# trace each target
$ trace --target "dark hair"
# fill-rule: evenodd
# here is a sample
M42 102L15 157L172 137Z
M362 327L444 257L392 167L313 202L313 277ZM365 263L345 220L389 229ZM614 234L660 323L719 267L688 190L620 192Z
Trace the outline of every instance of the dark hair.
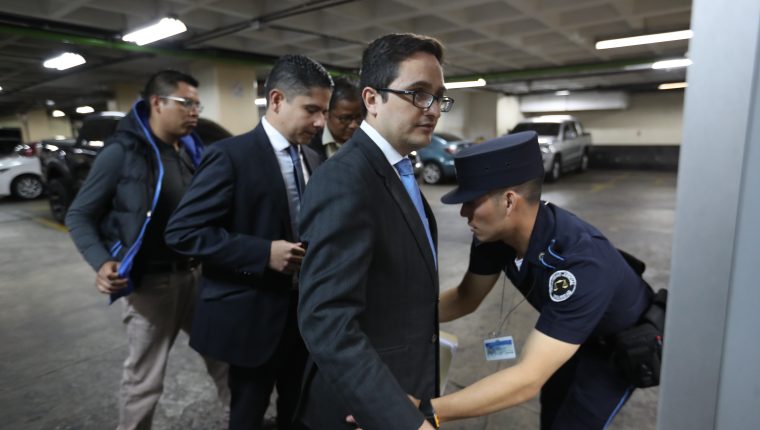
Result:
M349 78L340 76L334 79L334 86L332 96L329 105L329 109L333 109L336 103L341 100L346 100L352 102L361 102L361 94L357 82Z
M269 74L264 85L268 105L270 92L275 88L284 92L286 98L294 97L306 94L310 89L315 87L322 88L333 88L333 81L329 74L321 64L306 56L300 55L284 55L277 60Z
M386 88L391 82L397 78L399 64L411 56L419 52L424 52L435 56L439 63L443 62L443 46L436 38L408 33L385 35L375 40L364 50L360 74L360 90L367 87L376 88ZM387 94L382 93L383 100L386 100Z
M149 79L142 93L143 99L148 100L152 95L161 96L167 96L174 92L180 82L184 82L193 87L198 87L199 85L198 81L193 77L191 75L174 70L162 70L152 75Z
M540 202L544 177L543 175L514 186L508 187L508 189L513 189L519 194L528 202L532 204L536 204Z

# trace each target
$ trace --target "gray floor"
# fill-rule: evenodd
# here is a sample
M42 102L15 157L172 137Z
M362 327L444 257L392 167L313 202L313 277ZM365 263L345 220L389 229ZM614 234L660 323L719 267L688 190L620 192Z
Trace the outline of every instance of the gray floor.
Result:
M117 391L121 365L126 349L118 304L108 307L103 296L94 291L92 270L83 262L64 230L49 218L46 201L21 202L5 199L0 201L0 352L0 429L106 429L115 427ZM656 287L668 285L677 175L672 173L652 172L593 171L580 175L571 175L545 187L544 198L570 210L594 224L618 246L649 263L645 277ZM220 429L220 410L214 399L212 385L203 372L199 358L187 347L187 337L181 334L170 360L165 391L154 420L154 429ZM459 337L459 346L446 390L453 391L511 363L489 363L483 359L482 340L498 321L502 293L505 306L519 301L511 285L499 283L476 313L441 327ZM437 199L454 185L422 187L435 212L439 223L441 289L456 287L467 265L470 236L465 222L458 216L459 206L442 206ZM538 401L534 401L488 417L447 424L445 429L538 429ZM638 390L610 427L616 430L654 430L658 389ZM537 315L526 303L516 309L503 331L515 337L518 352Z

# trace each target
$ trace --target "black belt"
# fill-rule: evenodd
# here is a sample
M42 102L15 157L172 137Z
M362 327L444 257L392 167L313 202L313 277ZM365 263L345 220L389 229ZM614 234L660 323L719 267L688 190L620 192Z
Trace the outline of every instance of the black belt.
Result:
M154 261L146 263L144 269L145 273L155 273L178 272L188 271L200 265L200 262L191 258L190 259L182 260L158 262Z

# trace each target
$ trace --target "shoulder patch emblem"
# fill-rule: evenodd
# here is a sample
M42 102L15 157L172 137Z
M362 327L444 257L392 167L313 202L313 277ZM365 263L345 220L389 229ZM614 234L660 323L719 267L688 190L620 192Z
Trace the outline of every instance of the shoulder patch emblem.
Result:
M561 302L569 298L575 291L577 283L575 276L571 272L564 270L560 270L555 272L550 276L548 288L549 288L549 295L552 301L557 302Z

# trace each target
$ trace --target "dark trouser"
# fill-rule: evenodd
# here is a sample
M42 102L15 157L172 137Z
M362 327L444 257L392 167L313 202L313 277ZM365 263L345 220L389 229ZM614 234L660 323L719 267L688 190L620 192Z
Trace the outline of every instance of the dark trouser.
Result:
M273 387L277 387L277 412L278 430L292 430L300 427L292 425L293 416L299 397L307 352L297 328L296 311L297 300L293 299L287 323L277 349L271 358L263 365L253 368L242 367L231 365L229 372L229 385L231 393L230 430L257 430L262 429L263 418L268 407Z
M578 352L549 379L542 389L540 398L541 404L541 430L601 430L606 428L629 397L634 388L619 376L618 372L609 361L608 355L592 346L582 345Z

